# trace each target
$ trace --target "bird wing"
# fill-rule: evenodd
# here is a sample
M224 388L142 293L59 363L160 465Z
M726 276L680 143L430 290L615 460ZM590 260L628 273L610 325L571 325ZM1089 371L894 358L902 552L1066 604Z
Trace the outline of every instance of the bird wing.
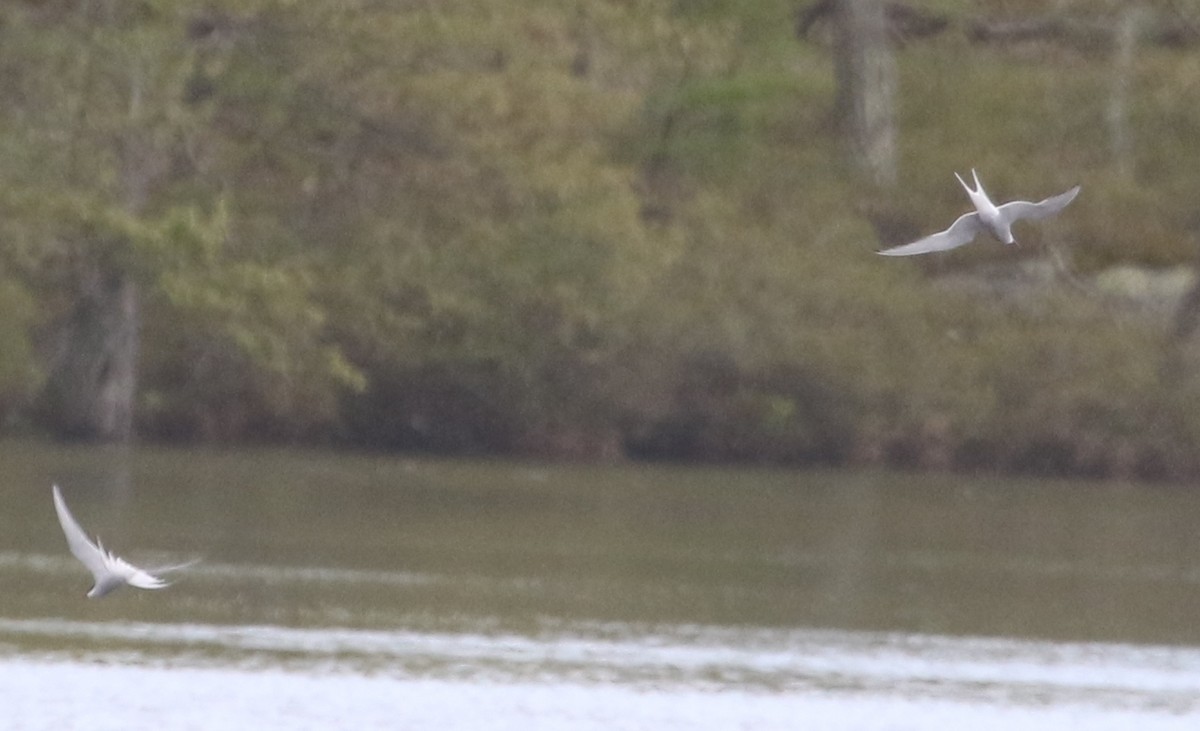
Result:
M976 212L972 212L960 216L949 228L944 231L930 235L912 243L883 250L876 253L887 256L905 256L952 249L963 245L973 240L983 227Z
M129 563L123 559L105 550L99 539L95 544L90 540L68 509L57 485L53 485L53 494L56 511L71 553L86 566L93 576L98 585L113 576L119 577L132 586L147 589L156 589L166 586L167 582Z
M107 557L114 569L120 572L128 584L135 587L145 589L158 589L166 587L170 583L142 569L141 569L110 553Z
M135 587L147 589L156 589L168 586L172 583L161 578L161 574L179 571L190 567L200 562L198 558L181 563L155 567L151 569L140 569L119 558L110 554L110 558L121 564L127 572L126 580Z
M1056 214L1073 201L1080 191L1080 186L1077 185L1065 192L1036 203L1024 201L1014 201L1000 205L997 209L1010 225L1014 222L1021 219L1040 219Z
M68 509L57 485L53 485L53 497L58 519L65 535L71 553L88 568L97 582L110 573L106 555L102 548L90 540Z

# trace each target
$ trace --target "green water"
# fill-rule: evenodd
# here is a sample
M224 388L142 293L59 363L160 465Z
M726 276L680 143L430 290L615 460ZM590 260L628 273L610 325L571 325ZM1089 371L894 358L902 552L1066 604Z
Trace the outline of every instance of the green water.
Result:
M108 450L0 443L0 720L14 731L157 729L356 729L722 731L731 728L791 731L799 720L832 731L1089 728L1182 731L1199 723L1200 493L1187 489L1111 484L969 479L964 477L623 465L606 467L415 459L291 451ZM52 507L50 484L58 482L79 521L113 550L148 566L202 558L164 591L121 590L99 601L83 598L91 579L68 552Z
M520 632L550 620L764 627L804 627L1200 645L1200 490L1149 486L864 473L720 469L633 465L600 467L419 459L286 451L103 450L0 443L0 578L10 590L0 593L0 616L244 624L445 630L484 626ZM50 483L58 481L81 524L119 553L152 565L200 556L203 562L162 593L123 590L102 601L83 601L90 577L69 557L52 509Z

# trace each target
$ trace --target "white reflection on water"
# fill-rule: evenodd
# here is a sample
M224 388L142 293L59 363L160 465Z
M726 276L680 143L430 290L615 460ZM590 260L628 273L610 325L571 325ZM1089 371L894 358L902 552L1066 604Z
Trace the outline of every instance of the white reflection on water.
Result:
M913 699L883 694L846 695L828 691L793 694L763 694L735 689L711 692L680 688L654 688L566 683L501 683L361 676L333 673L302 674L276 670L162 668L0 659L0 695L7 729L12 731L119 730L147 727L163 731L182 729L355 729L436 729L440 731L551 731L711 729L764 731L820 728L828 731L918 729L996 731L1085 728L1091 731L1147 731L1195 729L1197 718L1161 712L1120 709L1101 710L1088 705L1006 706L941 699Z
M957 728L988 729L1195 729L1200 721L1200 649L803 630L746 630L693 626L647 628L616 624L552 623L535 635L139 623L41 620L1 620L0 699L8 729L112 728L253 728L622 729L938 729Z

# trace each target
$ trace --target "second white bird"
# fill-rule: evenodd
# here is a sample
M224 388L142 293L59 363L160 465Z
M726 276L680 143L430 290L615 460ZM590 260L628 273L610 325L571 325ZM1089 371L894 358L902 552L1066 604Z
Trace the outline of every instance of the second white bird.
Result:
M895 256L905 256L952 249L970 242L980 233L986 231L1005 244L1015 243L1011 228L1016 221L1024 219L1040 219L1056 214L1074 200L1081 188L1077 185L1065 192L1038 202L1014 201L998 206L994 205L984 190L974 169L971 170L975 185L975 191L955 172L955 176L966 191L976 210L959 217L947 230L922 238L915 242L879 251L880 255Z

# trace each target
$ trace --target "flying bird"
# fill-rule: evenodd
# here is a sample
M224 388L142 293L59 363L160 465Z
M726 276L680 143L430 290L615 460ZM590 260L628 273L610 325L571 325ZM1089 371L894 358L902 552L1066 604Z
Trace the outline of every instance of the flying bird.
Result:
M159 589L170 585L166 581L146 570L136 567L105 549L99 540L93 543L69 511L57 485L52 485L53 498L58 518L67 540L70 551L94 576L94 586L85 594L89 598L102 597L126 584L143 589ZM153 570L158 573L180 569L195 563L194 562Z
M961 216L946 230L923 238L912 243L883 250L876 253L888 256L905 256L952 249L971 242L981 232L989 233L1004 244L1015 244L1011 228L1016 221L1024 219L1037 220L1056 214L1074 200L1081 188L1077 185L1065 192L1038 202L1014 201L996 207L988 197L974 169L971 170L975 185L975 191L955 172L955 176L966 191L976 210Z

